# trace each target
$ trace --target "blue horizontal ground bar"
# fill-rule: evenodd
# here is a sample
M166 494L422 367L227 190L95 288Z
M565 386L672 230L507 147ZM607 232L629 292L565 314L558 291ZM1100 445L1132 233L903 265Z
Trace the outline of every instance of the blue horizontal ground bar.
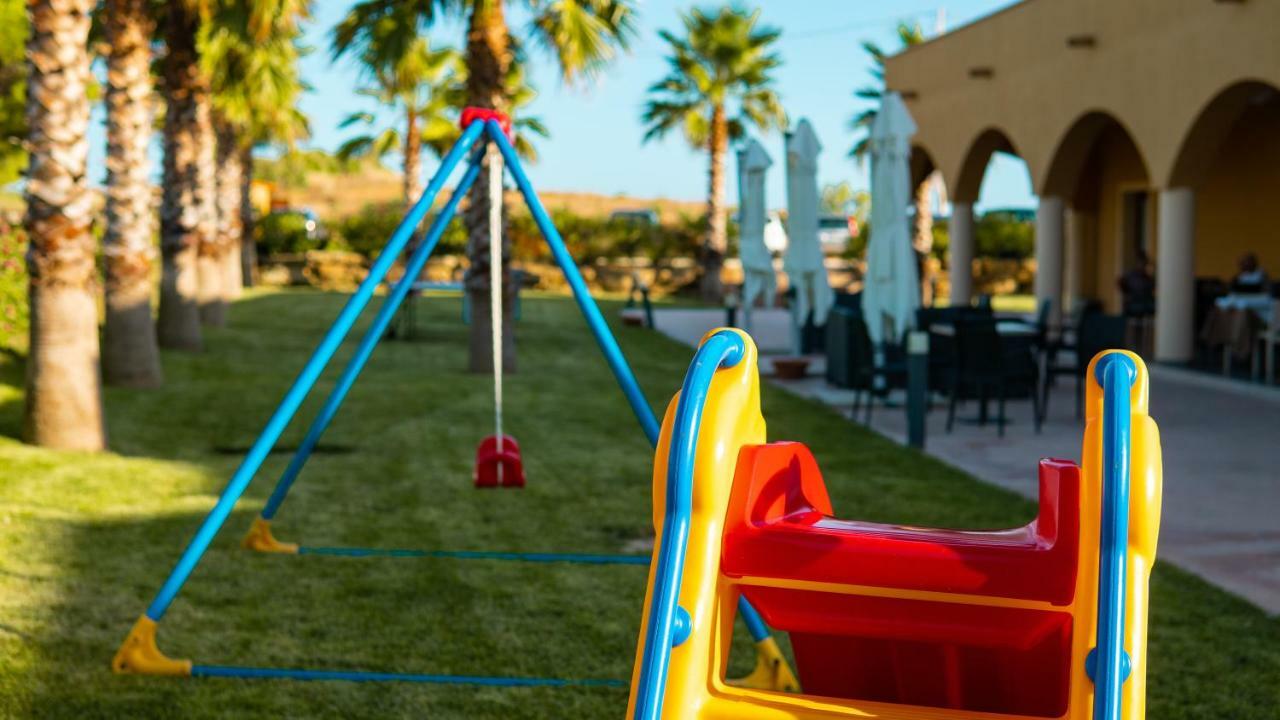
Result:
M300 546L298 554L352 557L436 558L475 560L518 561L540 563L614 564L649 566L650 556L644 555L554 553L504 552L488 551L457 551L380 548Z
M611 679L570 679L523 677L507 677L395 673L364 671L315 670L209 665L193 665L191 672L192 677L211 677L253 679L286 679L308 681L395 682L489 686L500 687L563 687L618 688L627 687L623 681Z

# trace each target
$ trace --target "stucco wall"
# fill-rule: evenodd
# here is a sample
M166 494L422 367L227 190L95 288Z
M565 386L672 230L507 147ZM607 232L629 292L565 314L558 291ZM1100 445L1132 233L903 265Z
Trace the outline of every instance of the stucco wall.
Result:
M1280 272L1280 102L1252 110L1242 117L1199 187L1197 220L1196 265L1198 274L1227 278L1235 274L1238 257L1248 251L1256 252L1263 266L1275 278Z
M1028 163L1036 190L1044 190L1056 149L1078 119L1095 110L1112 116L1133 135L1157 187L1166 184L1188 131L1203 108L1224 89L1241 80L1254 79L1280 88L1280 2L1257 0L1230 3L1201 0L1030 0L887 59L885 80L891 89L916 94L907 103L920 128L917 140L941 170L952 193L964 199L978 189L955 186L971 144L986 128L999 128ZM1066 43L1071 36L1091 36L1097 44L1090 48L1069 48ZM970 77L970 68L990 68L990 79Z
M1280 190L1280 28L1280 1L1144 0L1029 0L888 59L886 67L887 86L903 93L919 127L916 143L941 173L954 200L975 201L991 149L1012 149L1026 161L1036 193L1060 195L1096 216L1085 221L1080 287L1084 294L1116 305L1115 280L1125 264L1119 246L1123 223L1123 190L1148 186L1148 227L1154 228L1159 188L1189 185L1197 189L1197 274L1231 275L1237 256L1246 249L1258 251L1266 267L1280 275L1280 237L1266 235ZM1093 43L1092 47L1069 47L1070 40Z

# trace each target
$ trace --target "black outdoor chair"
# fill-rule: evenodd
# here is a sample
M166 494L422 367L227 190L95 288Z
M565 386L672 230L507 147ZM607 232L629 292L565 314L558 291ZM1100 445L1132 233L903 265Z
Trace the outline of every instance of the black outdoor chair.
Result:
M829 311L825 329L826 380L829 384L842 388L849 388L853 386L856 369L856 363L850 347L855 333L854 324L861 321L861 310L837 303Z
M1047 415L1049 402L1049 390L1052 378L1061 375L1074 375L1076 396L1075 412L1077 419L1082 416L1084 377L1089 363L1095 355L1105 350L1124 348L1127 334L1127 318L1122 315L1108 315L1095 310L1083 312L1078 326L1070 361L1060 365L1057 357L1050 357L1046 367L1046 380L1043 387L1043 399L1041 404Z
M1049 335L1044 348L1044 361L1043 378L1045 385L1045 392L1056 383L1057 376L1075 375L1077 342L1079 331L1084 319L1088 315L1102 313L1102 305L1095 300L1085 300L1081 299L1074 302L1069 317L1065 318L1056 336ZM1065 353L1069 359L1064 363L1062 357Z
M848 345L849 375L849 387L855 391L851 414L856 419L865 402L865 423L870 423L877 395L887 398L889 391L906 388L906 372L905 355L900 343L893 342L885 343L882 366L875 363L875 346L864 320L860 314L850 325L851 332Z
M951 384L946 431L951 432L954 424L956 407L963 399L978 399L981 410L980 420L985 423L987 402L993 398L997 400L997 422L999 435L1003 436L1006 422L1006 400L1027 398L1031 400L1035 432L1040 433L1042 417L1039 388L1039 366L1031 338L1027 336L1003 336L999 334L994 319L980 318L965 318L955 323L956 363Z
M1049 342L1049 321L1052 308L1052 300L1045 298L1039 302L1035 319L1028 324L1035 330L1034 341L1038 349L1043 352L1047 350Z
M954 373L956 359L954 336L931 332L935 326L954 326L957 320L972 312L972 308L956 307L945 308L919 308L916 312L916 330L929 334L928 381L928 387L931 392L945 394L949 393Z

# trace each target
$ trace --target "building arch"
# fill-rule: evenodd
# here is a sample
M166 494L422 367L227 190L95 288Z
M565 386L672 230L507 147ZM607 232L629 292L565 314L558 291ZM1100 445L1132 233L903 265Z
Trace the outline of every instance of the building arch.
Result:
M1201 184L1240 120L1252 110L1280 101L1280 88L1265 81L1250 79L1232 83L1207 101L1183 136L1167 182L1167 187L1195 187Z
M1131 130L1110 112L1094 109L1079 115L1059 137L1039 187L1042 200L1053 198L1067 213L1062 252L1062 307L1067 307L1081 299L1100 301L1112 312L1118 312L1123 304L1116 280L1125 272L1155 257L1158 210L1148 163Z
M1070 198L1077 195L1081 183L1088 173L1090 161L1095 161L1099 143L1109 141L1128 146L1122 149L1131 151L1141 165L1141 171L1144 178L1149 178L1148 163L1131 130L1113 114L1105 110L1096 109L1085 112L1075 119L1062 134L1050 157L1046 173L1039 185L1041 195Z
M910 182L913 189L926 180L934 171L939 169L927 148L919 144L912 144L909 162Z
M977 201L988 165L993 155L998 152L1021 157L1005 130L993 126L985 129L971 142L954 177L954 185L948 185L954 202L972 203Z

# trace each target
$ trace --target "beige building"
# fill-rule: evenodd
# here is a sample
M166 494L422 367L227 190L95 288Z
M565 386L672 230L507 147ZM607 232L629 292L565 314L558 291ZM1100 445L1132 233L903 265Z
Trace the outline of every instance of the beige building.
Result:
M992 152L1014 153L1026 162L1037 196L1037 296L1055 300L1055 315L1077 298L1098 298L1113 312L1119 309L1117 280L1143 248L1154 261L1157 285L1155 359L1176 362L1191 359L1195 334L1192 318L1196 277L1231 278L1239 255L1253 250L1273 276L1280 267L1280 0L1029 0L892 57L887 61L886 84L903 95L919 127L912 165L917 182L934 170L941 172L954 205L951 233L952 267L967 267L973 255L973 209ZM969 302L971 279L952 277L952 302Z

